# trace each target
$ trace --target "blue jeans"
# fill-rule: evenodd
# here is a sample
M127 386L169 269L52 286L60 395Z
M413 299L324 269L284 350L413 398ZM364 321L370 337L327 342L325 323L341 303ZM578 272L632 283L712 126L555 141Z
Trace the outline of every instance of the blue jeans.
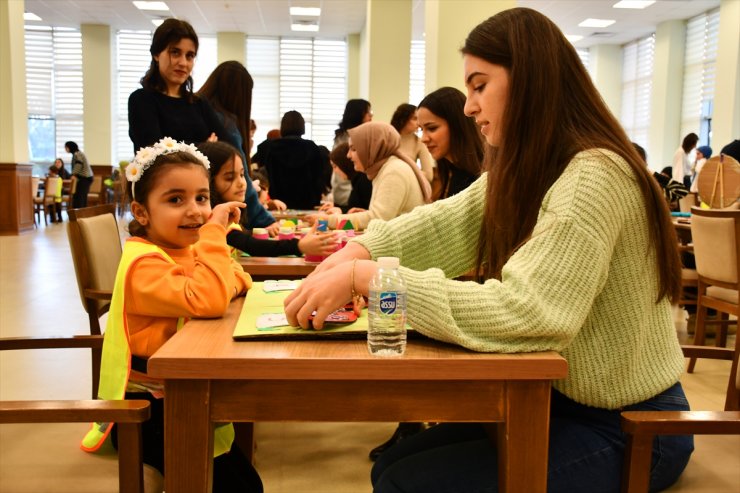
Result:
M435 426L421 433L405 439L389 449L378 458L372 470L371 478L375 493L494 493L498 492L497 450L480 424L448 423ZM553 389L552 393L548 464L548 492L579 493L619 492L626 436L620 428L620 411L595 408L579 404ZM658 436L654 444L650 487L651 491L659 491L668 487L676 481L687 464L693 449L693 436ZM689 405L681 386L678 382L665 391L646 401L626 407L623 410L689 410Z

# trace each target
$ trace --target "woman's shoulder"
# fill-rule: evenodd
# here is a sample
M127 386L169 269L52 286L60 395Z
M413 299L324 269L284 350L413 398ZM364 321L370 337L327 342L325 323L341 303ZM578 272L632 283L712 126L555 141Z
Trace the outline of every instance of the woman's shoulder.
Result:
M580 151L573 157L563 173L565 175L581 174L594 177L594 179L601 179L606 178L623 180L624 179L635 180L634 171L624 157L617 153L608 149L596 148Z

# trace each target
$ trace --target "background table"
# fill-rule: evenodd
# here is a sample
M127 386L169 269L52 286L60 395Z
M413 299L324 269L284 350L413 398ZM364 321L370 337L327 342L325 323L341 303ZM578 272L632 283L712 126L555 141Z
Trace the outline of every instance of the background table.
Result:
M234 342L231 334L245 300L239 299L232 303L224 317L220 319L190 321L151 358L148 365L150 375L165 380L165 443L166 491L208 492L211 488L213 437L213 423L234 421L336 421L359 422L370 421L499 422L489 430L499 449L500 492L546 492L550 392L552 380L564 378L568 372L565 360L554 352L519 354L499 354L479 353L429 340L410 340L406 354L399 358L379 358L368 355L365 341Z

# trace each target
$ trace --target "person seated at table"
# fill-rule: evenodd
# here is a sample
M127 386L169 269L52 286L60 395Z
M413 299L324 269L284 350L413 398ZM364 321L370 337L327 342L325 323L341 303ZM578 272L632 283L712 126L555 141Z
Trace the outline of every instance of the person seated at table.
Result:
M327 256L335 251L338 238L335 232L320 233L316 231L316 225L312 228L311 232L300 238L280 240L263 240L254 238L251 233L246 232L242 224L234 223L229 225L229 230L226 236L226 241L233 250L232 254L237 255L236 249L253 256L272 257L291 255L301 256L305 254L310 255ZM243 202L247 187L244 168L241 162L241 154L232 146L223 142L205 142L198 145L198 149L207 157L210 163L210 175L209 184L211 206L215 207L222 203Z
M332 150L330 156L331 163L335 173L343 179L349 180L352 186L350 194L346 205L337 207L331 202L326 202L319 210L328 214L354 213L364 211L368 209L372 195L372 182L366 179L366 175L360 172L355 171L353 161L348 157L349 149L349 145L347 141L342 141L335 146Z
M269 180L264 172L258 171L254 173L255 181L254 179L255 185L258 189L258 195L260 203L268 210L283 211L287 210L287 205L283 202L277 199L272 199L269 195Z
M710 159L712 155L712 148L709 146L699 146L696 150L696 161L693 169L692 170L693 172L691 186L689 190L693 193L698 193L699 176L702 170L708 159Z
M56 175L63 179L63 180L67 180L71 179L71 173L65 168L64 161L60 158L56 158L52 166L56 169Z
M471 30L462 48L467 99L464 113L475 120L487 143L485 174L460 194L417 209L390 221L373 221L367 232L327 259L285 299L285 312L290 325L308 328L311 313L313 328L321 330L327 315L359 295L367 295L380 256L399 256L407 289L407 322L422 335L477 351L509 353L557 351L568 361L568 376L552 383L547 485L549 493L619 492L626 437L620 427L620 410L689 410L680 382L685 363L673 325L671 301L679 299L681 270L671 215L660 191L621 126L605 104L575 50L555 24L535 9L515 8L498 13ZM498 491L497 447L480 423L442 423L398 443L377 458L371 476L375 493L402 492L447 493L463 491ZM664 490L677 480L693 452L693 436L655 436L650 491ZM452 279L473 269L478 273L480 283Z
M431 186L414 162L399 150L400 136L396 130L388 124L380 122L367 122L349 130L349 149L348 156L353 162L355 171L366 174L373 184L372 195L368 210L345 214L319 214L306 216L306 220L311 223L319 219L326 219L330 228L335 228L339 221L343 219L349 220L357 230L364 230L372 219L388 220L410 211L417 206L430 202Z
M59 169L55 163L49 167L47 176L52 177L59 177L56 181L56 188L54 191L54 199L53 203L48 205L48 209L47 211L51 218L51 222L62 222L62 201L63 183L62 179L58 174Z
M143 461L164 474L164 432L163 383L146 375L147 360L178 331L187 317L223 317L232 299L245 294L252 284L250 276L230 257L226 236L228 225L239 221L242 202L228 202L211 208L208 190L208 160L193 146L165 138L154 146L142 149L126 169L126 193L131 205L132 220L128 226L131 237L125 243L114 287L103 343L99 395L102 399L145 399L151 402L151 419L143 425ZM234 430L230 424L218 424L214 435L213 491L262 493L263 489L260 477L234 441ZM112 432L114 446L117 442L115 427L95 424L83 439L82 448L87 451L96 451Z
M653 177L662 189L667 202L671 206L678 207L678 200L686 196L690 192L683 184L676 181L671 178L671 172L672 168L666 167L660 172L662 173L653 172ZM632 144L645 165L647 168L647 157L646 152L643 147L633 141Z

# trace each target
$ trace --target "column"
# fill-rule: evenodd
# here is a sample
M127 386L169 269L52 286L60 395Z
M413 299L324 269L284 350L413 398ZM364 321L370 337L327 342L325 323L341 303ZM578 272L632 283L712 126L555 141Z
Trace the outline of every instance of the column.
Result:
M80 28L82 41L83 103L83 126L84 146L83 151L91 165L105 166L105 168L95 173L110 176L110 166L114 161L112 149L114 95L112 91L112 75L113 71L112 54L113 46L110 25L82 24Z
M622 48L618 45L594 45L589 50L589 71L596 87L612 113L619 119L621 112L622 74Z
M651 112L648 157L654 168L659 169L670 164L674 152L682 140L681 129L683 78L685 52L686 22L682 20L674 20L661 23L657 26L655 37L655 48L653 72L651 102Z
M425 72L426 76L425 93L430 92L444 86L457 87L464 91L462 56L459 51L470 31L483 21L499 12L516 6L516 0L425 0Z
M408 99L411 34L411 21L412 7L411 0L368 0L367 7L366 23L360 38L360 91L371 103L376 120L389 122L396 107Z
M217 32L217 58L218 64L222 63L226 61L234 60L246 65L246 34L239 32Z
M360 84L360 34L351 34L347 36L348 59L347 60L347 99L356 99L361 97Z
M740 28L740 1L734 0L722 0L720 7L720 22L718 46L716 65L714 102L712 126L712 147L716 155L726 145L734 140L740 138Z

